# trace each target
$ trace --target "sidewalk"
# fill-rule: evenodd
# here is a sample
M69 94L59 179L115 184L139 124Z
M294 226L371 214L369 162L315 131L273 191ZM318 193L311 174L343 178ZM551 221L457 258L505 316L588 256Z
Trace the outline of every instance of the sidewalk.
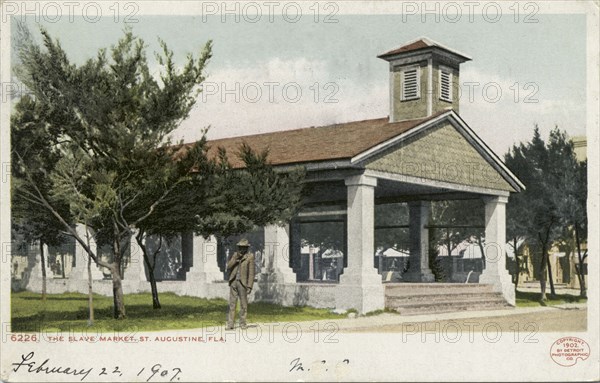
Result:
M587 303L568 303L562 305L500 309L502 310L466 311L417 315L401 315L393 313L384 313L377 315L338 319L330 319L314 321L304 321L296 322L294 326L304 331L312 331L316 328L326 330L328 325L330 332L332 323L339 332L391 332L400 331L409 324L433 322L446 323L455 321L463 323L476 319L488 321L494 321L500 323L503 327L512 325L516 322L523 326L532 323L539 325L541 331L558 331L562 329L561 325L565 325L563 330L582 331L587 327ZM247 331L252 331L253 327L261 327L272 328L280 323L250 323ZM542 324L547 321L552 322L554 326L546 330ZM253 314L249 311L249 320ZM569 322L578 322L573 325Z
M539 315L541 319L545 313L555 312L561 310L587 310L587 305L584 303L575 303L550 306L512 308L497 310L468 311L428 314L422 315L408 315L404 316L392 313L385 313L373 316L362 316L354 318L318 321L323 324L330 323L336 323L339 327L340 331L363 331L367 330L377 332L378 328L401 325L408 323L418 323L427 322L490 318L507 317L529 315ZM307 329L316 322L309 322L306 326ZM301 321L300 324L304 330Z

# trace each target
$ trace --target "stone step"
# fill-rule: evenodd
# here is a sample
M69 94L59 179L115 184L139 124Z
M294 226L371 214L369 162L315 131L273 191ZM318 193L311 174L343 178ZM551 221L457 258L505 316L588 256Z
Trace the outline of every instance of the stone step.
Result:
M385 292L386 296L396 296L427 295L450 294L454 294L458 295L472 293L492 293L493 289L491 285L483 284L446 284L430 283L426 284L401 283L397 284L385 284Z
M390 295L386 294L385 298L387 302L399 304L403 303L424 302L450 302L458 300L464 301L471 300L482 300L487 299L491 300L500 299L504 300L501 294L493 292L486 292L482 293L472 293L456 294L448 293L438 294L406 295L402 296L396 295Z
M487 299L477 300L458 300L433 303L435 302L424 302L413 304L404 304L396 306L386 306L387 308L392 309L403 315L412 315L449 312L470 311L505 309L512 308L503 298L491 300Z
M493 285L471 283L467 284L449 283L395 283L385 285L385 307L399 312L404 315L408 315L475 310L503 309L512 307L505 300L501 293L493 291Z

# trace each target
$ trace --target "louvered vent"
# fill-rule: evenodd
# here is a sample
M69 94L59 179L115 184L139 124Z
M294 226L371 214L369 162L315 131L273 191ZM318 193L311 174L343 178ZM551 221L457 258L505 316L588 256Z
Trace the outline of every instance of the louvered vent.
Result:
M420 97L420 88L419 67L414 68L406 69L402 71L402 100L406 100L417 99Z
M452 102L452 74L450 70L445 68L440 68L440 99L445 101Z

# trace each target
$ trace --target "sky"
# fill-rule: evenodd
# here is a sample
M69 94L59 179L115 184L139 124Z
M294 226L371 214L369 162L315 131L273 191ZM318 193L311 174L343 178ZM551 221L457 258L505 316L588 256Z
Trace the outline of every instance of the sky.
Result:
M151 60L158 47L157 41L160 37L174 50L176 60L182 64L187 53L198 53L208 38L214 42L213 57L208 66L205 87L188 119L174 133L173 138L187 142L197 140L205 127L210 126L208 137L212 139L383 117L389 115L389 64L375 56L419 37L426 37L471 56L473 60L461 65L460 80L461 86L460 115L493 150L501 156L515 143L530 140L536 123L545 137L556 125L572 136L585 135L586 107L586 15L537 14L526 23L523 11L517 23L513 15L504 14L498 22L491 22L476 12L471 20L463 16L457 23L442 17L392 14L380 15L335 14L325 23L326 9L322 9L317 23L313 14L305 14L295 23L276 13L272 20L263 16L259 22L250 22L253 16L215 15L183 15L177 16L135 15L135 23L129 23L134 33L145 40ZM63 17L59 22L37 19L52 35L58 38L72 60L79 62L94 55L100 47L109 47L118 40L125 25L121 17L118 23L111 17L104 17L93 23L76 16L72 21ZM26 21L32 31L37 31L35 20L29 16ZM155 74L159 68L153 63Z

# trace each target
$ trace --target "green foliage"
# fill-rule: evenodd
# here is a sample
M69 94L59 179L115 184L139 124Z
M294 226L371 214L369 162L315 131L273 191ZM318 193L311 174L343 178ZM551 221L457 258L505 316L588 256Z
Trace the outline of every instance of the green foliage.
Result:
M35 44L27 32L23 34L19 43L19 61L17 74L31 93L19 100L13 120L13 163L17 171L12 174L21 181L18 194L27 195L39 203L47 202L54 215L64 216L54 208L60 204L67 205L74 220L92 226L98 235L103 235L114 240L130 234L130 227L144 220L156 202L160 202L178 184L184 181L193 167L200 167L203 140L182 161L174 162L168 136L189 113L203 78L202 71L211 54L211 42L206 44L198 58L189 55L183 69L176 69L166 44L162 43L163 51L157 58L162 67L159 82L150 74L143 41L126 30L122 39L110 49L110 58L105 49L79 66L71 63L58 41L52 39L46 31L42 29L43 47ZM33 137L31 143L21 137Z
M205 205L202 209L209 214L196 214L196 224L195 231L201 234L216 234L225 237L251 231L253 228L290 221L300 207L303 194L304 169L300 168L284 172L279 172L271 166L268 160L268 151L257 153L244 142L236 155L244 161L245 167L240 169L233 169L227 159L227 153L220 148L219 160L216 167L218 171L210 188L210 192L203 199Z
M540 264L538 276L543 284L546 279L548 250L553 243L572 237L574 228L581 232L580 240L585 240L587 227L586 199L587 195L587 178L586 163L579 163L575 156L573 144L564 132L556 128L551 131L548 142L544 141L536 126L532 139L529 143L516 145L505 155L505 163L527 187L525 191L512 195L507 206L507 235L510 240L524 240L534 252L534 257Z
M143 41L127 30L117 44L111 48L109 57L104 49L81 65L72 64L59 43L42 29L42 46L35 43L26 29L21 29L20 40L16 40L18 52L17 76L30 92L19 100L12 119L11 134L14 138L11 150L15 185L14 199L25 199L31 204L39 205L55 218L61 229L74 236L95 262L112 270L115 318L125 318L125 310L120 276L121 262L128 249L122 245L132 234L132 228L143 222L178 185L186 181L193 169L202 168L204 140L197 144L180 161L175 161L168 136L190 112L203 79L202 72L211 54L211 42L207 43L197 59L190 54L183 69L176 69L171 54L164 43L162 56L157 54L161 68L159 82L150 74ZM99 243L110 243L113 247L113 257L108 262L99 258L96 249L90 248L88 239L80 236L72 226L81 222L92 229ZM68 211L60 210L67 205Z
M301 226L301 234L302 246L310 246L321 249L320 251L324 251L327 249L342 251L343 252L346 247L345 238L343 231L343 222L332 221L330 222L303 222L298 224Z
M545 301L540 301L540 297L538 293L532 292L525 292L516 290L516 307L528 307L551 306L559 305L569 303L586 303L588 299L579 297L574 295L568 294L558 294L554 297Z
M435 245L444 247L448 255L456 255L455 251L459 245L465 242L474 243L479 243L484 235L484 212L483 201L479 199L471 200L456 200L434 201L432 203L430 220L433 225L440 225L448 227L431 230L432 240Z
M408 208L406 203L394 203L392 204L375 205L375 249L381 248L385 250L391 248L398 250L408 251L409 247L409 233L407 228L393 226L403 226L408 225Z
M434 276L436 282L442 282L446 281L447 276L439 258L439 249L430 245L428 256L428 265Z
M162 309L158 311L151 308L147 303L150 299L150 294L129 294L125 296L128 302L128 318L122 321L111 320L112 297L94 295L96 314L93 330L108 333L115 331L127 332L152 331L199 328L205 326L217 326L225 324L225 315L228 303L223 299L208 299L186 296L178 296L172 293L162 293ZM24 332L46 330L50 333L54 331L90 331L85 320L87 316L87 296L83 294L71 293L48 295L46 304L40 304L40 294L28 292L12 293L11 302L11 327L13 331ZM310 307L287 307L261 302L249 303L248 318L252 323L291 322L344 318L343 316L332 313L327 309L318 309Z
M159 74L151 73L143 41L127 29L120 40L108 50L104 49L81 65L72 64L59 42L42 29L42 46L36 44L26 30L22 28L18 48L17 76L30 92L17 103L11 126L14 200L28 203L22 211L30 221L35 219L32 206L42 207L55 224L75 237L97 263L112 270L116 291L120 290L120 282L114 279L122 258L128 252L120 245L133 236L133 228L140 229L139 240L149 233L170 236L185 230L205 234L230 234L243 232L255 226L289 220L300 201L302 172L277 173L268 163L267 152L255 154L248 145L241 147L239 155L246 165L246 169L231 169L224 151L217 159L209 158L206 138L190 145L173 145L169 137L194 106L204 78L204 69L212 54L212 43L208 41L197 56L188 55L183 66L177 66L165 41L160 41L162 52L155 54ZM74 223L82 223L93 229L99 243L113 244L112 263L103 262L72 227Z
M533 137L530 143L515 145L505 157L505 161L511 169L523 182L527 187L525 191L516 195L509 200L508 214L512 222L508 225L512 233L519 234L535 241L540 240L541 235L543 242L552 241L556 236L556 226L559 218L554 195L558 180L557 175L567 170L560 159L563 154L557 152L565 149L558 147L566 145L566 141L556 142L557 138L564 137L556 128L551 134L551 141L547 144L541 137L537 126Z

